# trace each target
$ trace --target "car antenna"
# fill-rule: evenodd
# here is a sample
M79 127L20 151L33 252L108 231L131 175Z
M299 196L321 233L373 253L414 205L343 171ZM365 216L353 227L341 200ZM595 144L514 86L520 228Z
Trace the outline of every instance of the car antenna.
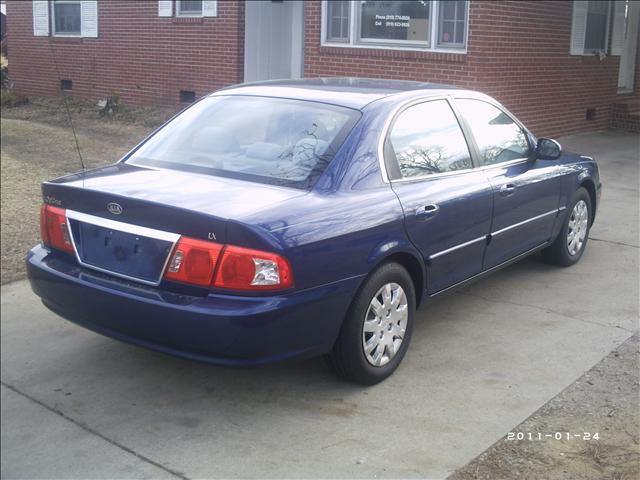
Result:
M63 93L63 100L68 120L70 124L72 130L76 148L79 159L82 169L83 174L82 177L82 184L84 188L84 176L86 169L81 152L78 139L73 121L68 103L66 94ZM49 44L53 61L60 84L62 83L60 72L54 50L53 45L51 41L49 41Z

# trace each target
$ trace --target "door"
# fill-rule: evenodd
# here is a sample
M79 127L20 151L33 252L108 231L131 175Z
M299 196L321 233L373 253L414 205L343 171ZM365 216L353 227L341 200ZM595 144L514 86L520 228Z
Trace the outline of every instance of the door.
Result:
M303 22L304 16L302 0L270 1L250 0L245 3L245 51L244 82L276 79L301 78L303 65Z
M533 160L533 151L526 133L508 114L496 105L481 100L457 98L455 102L474 138L478 153L478 163L491 185L493 192L493 212L490 238L485 254L483 269L489 269L548 241L557 215L560 196L560 174L557 161Z
M634 91L634 84L635 66L638 41L638 33L640 18L640 3L630 1L625 3L625 12L624 31L622 43L622 50L620 58L618 84L618 89L620 93L628 93ZM617 4L615 8L619 8Z
M484 172L473 169L470 151L456 117L446 98L424 102L407 108L395 118L385 145L385 157L392 187L401 202L405 215L405 224L408 236L423 256L427 273L427 290L429 294L435 293L481 272L483 255L490 227L492 206L492 190Z

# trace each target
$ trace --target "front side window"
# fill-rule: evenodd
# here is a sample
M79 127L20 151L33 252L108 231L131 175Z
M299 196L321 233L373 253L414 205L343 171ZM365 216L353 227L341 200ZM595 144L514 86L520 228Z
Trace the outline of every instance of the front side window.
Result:
M480 155L479 162L481 166L485 166L528 157L530 153L530 147L525 132L504 112L498 108L486 102L472 99L457 99L456 104L469 126L476 141Z
M395 156L402 178L411 178L472 168L471 156L459 124L454 114L446 100L436 100L419 104L408 108L399 115L393 125L388 139L392 147L391 151Z
M55 0L52 5L53 21L53 33L57 35L81 35L81 2L78 0Z
M289 186L296 188L310 188L324 171L351 129L361 116L357 110L314 102L274 98L243 96L214 96L205 98L186 110L162 128L126 160L137 165L166 168Z
M203 10L202 0L178 0L176 5L177 7L177 16L202 16Z
M371 48L403 48L433 50L443 49L454 51L462 51L466 48L468 20L468 0L354 0L346 1L324 0L323 5L323 42L329 44L360 46Z
M609 1L589 1L588 4L586 24L585 41L584 48L585 52L606 51L606 42L609 7Z

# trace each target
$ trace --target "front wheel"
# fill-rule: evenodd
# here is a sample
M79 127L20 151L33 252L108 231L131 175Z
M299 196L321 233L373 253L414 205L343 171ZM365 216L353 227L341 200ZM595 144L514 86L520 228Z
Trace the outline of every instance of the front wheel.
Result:
M586 247L590 227L591 211L591 199L585 188L581 187L574 194L568 208L568 213L565 218L563 226L558 236L554 242L542 251L543 258L549 263L565 267L577 263L581 257Z
M410 342L415 312L415 292L413 282L405 268L396 263L389 263L382 266L372 273L354 299L339 336L329 358L331 364L340 376L354 382L366 385L372 385L383 380L393 373L402 360Z

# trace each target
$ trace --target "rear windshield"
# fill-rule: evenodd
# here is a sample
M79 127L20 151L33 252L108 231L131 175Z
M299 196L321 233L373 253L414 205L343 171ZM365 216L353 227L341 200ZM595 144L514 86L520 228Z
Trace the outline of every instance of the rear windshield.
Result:
M127 159L128 163L145 166L166 168L310 189L326 168L361 114L356 110L315 102L251 96L213 96L205 98L183 112L156 133Z

